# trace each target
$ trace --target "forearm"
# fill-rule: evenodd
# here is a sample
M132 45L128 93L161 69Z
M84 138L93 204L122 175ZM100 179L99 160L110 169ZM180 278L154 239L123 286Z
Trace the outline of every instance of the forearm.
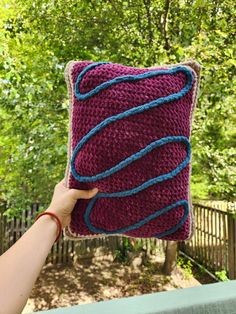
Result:
M13 246L0 257L0 314L14 314L21 313L26 303L35 282L45 262L47 256L56 238L57 232L57 225L50 216L41 216L31 227Z
M0 258L0 314L16 314L21 313L26 303L35 282L50 250L57 236L57 225L53 218L47 215L46 215L39 218L27 232L5 253ZM71 213L78 199L91 199L98 191L98 189L84 190L68 189L65 185L65 181L64 179L55 186L53 197L49 207L47 211L49 211L57 216L61 223L62 227L69 225L71 218Z

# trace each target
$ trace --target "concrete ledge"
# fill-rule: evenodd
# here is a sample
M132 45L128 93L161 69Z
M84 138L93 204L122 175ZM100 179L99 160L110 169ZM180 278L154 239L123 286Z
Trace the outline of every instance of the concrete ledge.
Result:
M36 313L47 314L116 314L179 314L236 314L236 280L232 281L224 282L184 289L180 289L166 292L162 292L137 296L98 302L94 303L75 306L46 311L41 311Z

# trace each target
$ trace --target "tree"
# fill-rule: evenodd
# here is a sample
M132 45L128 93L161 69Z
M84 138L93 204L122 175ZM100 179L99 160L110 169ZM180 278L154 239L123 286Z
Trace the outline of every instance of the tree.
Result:
M193 57L202 64L202 75L200 95L193 125L192 146L193 155L192 162L192 190L195 197L213 197L223 199L235 199L236 172L235 168L236 139L235 120L235 31L234 18L236 11L235 0L180 0L176 1L170 0L116 0L81 0L63 1L29 0L5 1L1 0L1 62L0 77L3 88L1 92L0 168L1 190L1 198L7 201L13 213L33 202L47 203L50 197L48 193L64 174L66 163L68 112L68 101L63 73L65 65L70 59L116 62L139 67L156 65L164 63L177 63Z
M175 269L176 268L177 254L177 242L175 241L167 241L165 256L165 262L164 260L163 270L164 274L170 276Z

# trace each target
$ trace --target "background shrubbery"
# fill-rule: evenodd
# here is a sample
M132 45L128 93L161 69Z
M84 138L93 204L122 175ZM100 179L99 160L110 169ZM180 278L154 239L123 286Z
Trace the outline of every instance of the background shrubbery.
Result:
M13 211L33 202L47 203L51 195L51 191L55 183L63 177L66 163L68 112L68 98L63 73L66 64L70 59L77 60L110 61L138 67L144 67L167 63L176 63L192 58L196 59L202 66L201 89L193 127L192 138L193 155L192 162L192 193L195 198L214 198L228 200L236 199L236 173L235 169L236 141L236 118L235 75L236 70L235 49L236 45L235 26L236 4L235 0L131 0L127 1L117 0L69 0L13 0L1 1L0 38L1 66L0 71L1 93L0 116L1 120L0 137L0 198L7 201Z

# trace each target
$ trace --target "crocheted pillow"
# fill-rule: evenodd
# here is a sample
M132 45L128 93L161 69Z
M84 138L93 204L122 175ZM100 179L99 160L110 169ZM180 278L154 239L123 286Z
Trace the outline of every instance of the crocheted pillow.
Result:
M108 62L72 61L67 64L65 73L70 99L70 120L68 162L66 172L67 187L79 189L88 189L96 187L100 190L95 197L89 200L78 200L72 214L72 219L64 234L71 238L92 237L120 234L131 237L144 238L153 237L171 240L184 240L190 237L192 230L192 217L189 187L190 183L190 164L191 156L190 137L192 116L197 94L199 77L199 67L198 63L191 61L181 64L149 68L137 68Z

